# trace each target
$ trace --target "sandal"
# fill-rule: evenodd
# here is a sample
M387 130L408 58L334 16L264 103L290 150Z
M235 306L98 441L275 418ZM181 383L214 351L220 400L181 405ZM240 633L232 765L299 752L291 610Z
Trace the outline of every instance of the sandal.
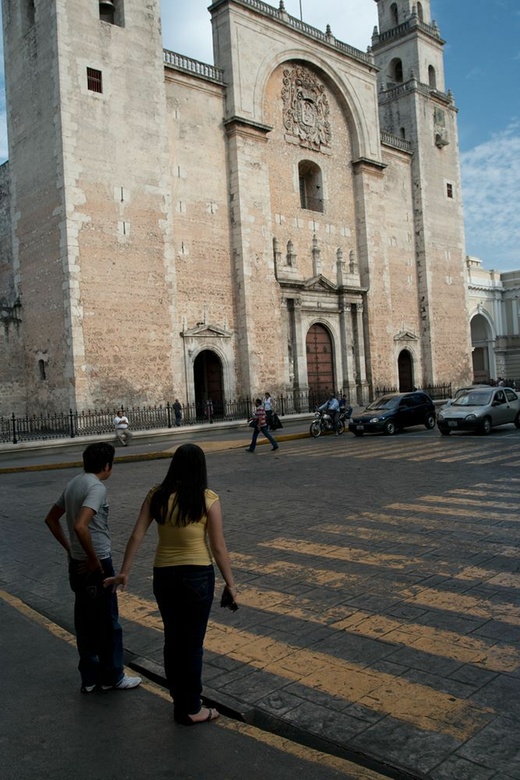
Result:
M221 715L215 708L210 708L202 706L198 713L194 714L197 716L207 710L207 717L198 718L194 721L194 717L188 714L182 717L176 716L175 719L178 722L190 726L208 722L215 720Z

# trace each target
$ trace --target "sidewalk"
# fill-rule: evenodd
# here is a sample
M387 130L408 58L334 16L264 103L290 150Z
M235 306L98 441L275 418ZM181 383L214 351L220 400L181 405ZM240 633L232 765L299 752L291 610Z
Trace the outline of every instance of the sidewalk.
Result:
M72 637L0 590L0 646L2 665L1 777L5 780L154 780L158 778L188 778L234 780L263 780L281 777L307 780L385 780L380 775L344 760L332 757L262 732L246 724L233 721L223 716L213 723L187 728L173 723L170 700L165 691L147 682L132 691L80 694L76 669L77 657Z
M246 422L240 421L177 427L154 431L135 431L130 446L122 448L111 434L61 439L53 439L0 445L0 474L21 471L39 471L51 469L82 468L82 452L88 444L94 441L107 441L115 445L116 452L115 461L119 463L171 457L175 448L184 442L195 441L207 451L231 449L248 445L251 432ZM282 418L284 428L277 431L274 435L280 442L309 437L309 428L314 414L308 413ZM259 447L267 441L260 435L258 442Z

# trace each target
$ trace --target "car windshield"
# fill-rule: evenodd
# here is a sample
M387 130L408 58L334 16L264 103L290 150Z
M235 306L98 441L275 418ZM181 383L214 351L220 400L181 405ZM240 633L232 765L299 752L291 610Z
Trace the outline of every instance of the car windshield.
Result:
M391 409L395 408L399 404L400 396L384 396L378 399L377 399L367 406L367 410Z
M472 386L474 387L469 387L461 388L455 393L454 400L457 399L463 395L465 395L470 392L483 389L485 390L489 389L487 387L485 388L478 387Z
M479 391L471 391L461 395L454 401L453 406L483 406L491 404L492 395L492 391L482 390Z

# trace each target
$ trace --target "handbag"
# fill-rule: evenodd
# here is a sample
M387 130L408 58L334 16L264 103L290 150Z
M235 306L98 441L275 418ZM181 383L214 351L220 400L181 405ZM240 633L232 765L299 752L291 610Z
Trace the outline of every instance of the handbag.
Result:
M252 428L256 428L257 426L257 422L256 417L248 422L248 427Z
M273 429L271 430L277 430L283 428L283 425L280 420L278 416L275 412L273 412L271 428Z

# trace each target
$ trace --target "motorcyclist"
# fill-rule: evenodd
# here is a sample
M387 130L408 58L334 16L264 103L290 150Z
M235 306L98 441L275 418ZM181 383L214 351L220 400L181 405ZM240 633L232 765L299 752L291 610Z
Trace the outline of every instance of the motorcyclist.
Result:
M333 422L333 426L335 431L335 435L339 435L338 428L339 419L340 413L340 407L339 402L335 394L331 392L329 399L323 404L319 407L319 411L324 411L328 413L331 417Z

